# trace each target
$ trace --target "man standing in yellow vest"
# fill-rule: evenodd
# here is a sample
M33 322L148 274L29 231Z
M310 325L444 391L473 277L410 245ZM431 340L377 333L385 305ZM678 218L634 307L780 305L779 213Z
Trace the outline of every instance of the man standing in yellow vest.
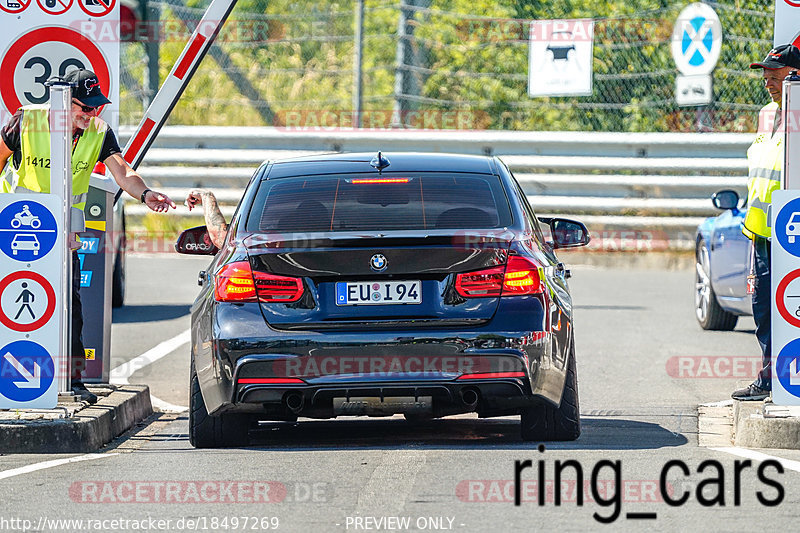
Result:
M771 230L770 226L771 192L780 188L784 154L784 133L781 123L782 83L791 71L800 69L800 49L787 43L772 49L762 62L750 64L750 69L762 68L764 84L772 99L771 103L763 107L759 115L759 124L757 136L747 152L749 171L747 212L745 216L743 232L753 241L753 273L755 277L754 292L752 296L753 314L758 342L762 350L762 369L754 382L746 387L733 392L731 397L737 400L762 400L769 396L771 389L771 319L770 248Z
M96 75L91 71L80 69L69 72L64 80L77 84L72 89L72 203L75 208L84 209L92 170L98 161L103 162L121 188L156 212L163 212L176 206L168 196L148 189L141 177L124 161L115 133L98 115L102 106L110 102L102 92ZM50 148L49 105L30 105L21 107L0 131L0 169L4 168L10 157L11 162L2 182L2 193L50 193ZM82 307L79 294L80 272L77 254L73 252L72 307L72 368L71 385L74 392L92 404L98 400L81 382L81 373L85 365L85 353L82 341Z

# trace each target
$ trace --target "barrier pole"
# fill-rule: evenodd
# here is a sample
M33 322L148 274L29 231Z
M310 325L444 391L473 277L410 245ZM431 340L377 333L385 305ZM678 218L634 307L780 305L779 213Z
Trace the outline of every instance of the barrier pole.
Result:
M59 347L59 359L57 367L58 394L70 393L71 359L71 271L72 264L69 243L71 199L72 195L71 162L71 139L72 135L71 104L71 83L58 79L48 82L50 94L50 115L49 119L50 135L50 157L51 163L50 194L58 195L61 199L60 231L58 237L64 244L62 248L62 266L60 292L61 296L61 306L57 312L61 313Z

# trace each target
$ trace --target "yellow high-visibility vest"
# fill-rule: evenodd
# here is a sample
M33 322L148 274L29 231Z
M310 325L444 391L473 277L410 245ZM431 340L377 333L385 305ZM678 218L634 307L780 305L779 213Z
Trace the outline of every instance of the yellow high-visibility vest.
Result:
M780 109L777 103L773 102L763 107L759 115L759 130L755 139L747 152L749 170L747 212L745 216L743 233L752 239L754 234L767 238L771 237L770 217L771 196L773 191L780 189L784 155L783 144L784 136L781 127L773 133L773 124Z
M50 193L50 148L49 105L30 105L22 107L23 112L20 130L21 157L18 169L12 162L2 182L2 192L27 192ZM97 117L92 117L87 128L80 137L72 152L72 206L82 210L85 206L91 174L99 156L108 126L105 122Z

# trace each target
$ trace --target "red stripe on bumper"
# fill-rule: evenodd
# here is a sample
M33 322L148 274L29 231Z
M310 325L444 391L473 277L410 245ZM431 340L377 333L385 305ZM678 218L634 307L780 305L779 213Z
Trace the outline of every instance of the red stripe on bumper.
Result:
M304 384L305 382L298 378L241 378L237 380L239 384Z
M527 375L523 372L492 372L486 373L465 374L456 379L458 380L481 379L515 378L523 378Z

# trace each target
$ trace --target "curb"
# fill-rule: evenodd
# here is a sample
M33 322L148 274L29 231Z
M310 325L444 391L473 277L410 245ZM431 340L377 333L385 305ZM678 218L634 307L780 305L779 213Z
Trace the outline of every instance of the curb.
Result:
M796 412L775 406L769 401L741 401L728 400L698 406L698 440L701 447L727 447L732 446L748 448L800 449L800 418Z
M791 416L779 417L765 416L765 410L768 411L772 403L762 402L734 402L733 414L734 420L734 445L742 447L755 448L800 449L800 418Z
M70 418L41 421L26 421L25 423L6 421L0 422L0 440L3 453L74 453L95 451L153 413L148 386L140 385L126 385L120 387L94 405L80 410Z

